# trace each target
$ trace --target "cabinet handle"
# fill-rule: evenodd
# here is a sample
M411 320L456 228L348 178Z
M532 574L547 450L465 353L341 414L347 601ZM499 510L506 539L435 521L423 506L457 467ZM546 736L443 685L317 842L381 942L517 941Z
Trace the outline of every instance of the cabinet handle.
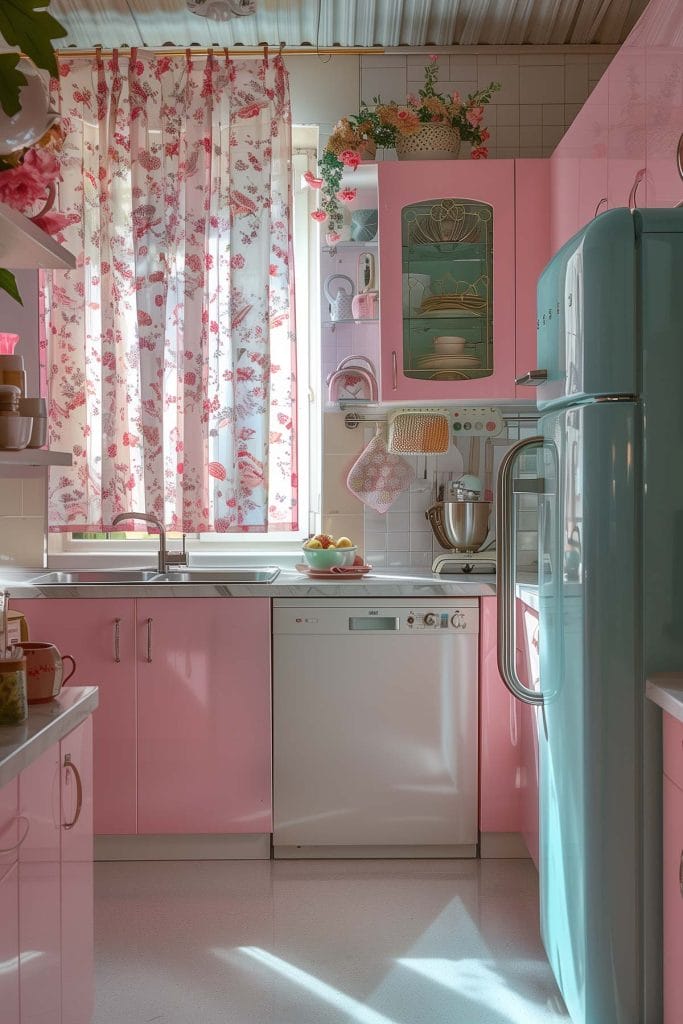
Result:
M76 795L76 808L74 816L71 822L64 822L62 827L66 830L72 829L76 824L80 816L82 805L83 794L81 777L76 765L72 761L70 754L66 754L64 760L63 766L67 772L70 768L73 772L75 777L77 794Z
M147 654L146 659L148 663L152 663L152 626L153 620L151 617L146 619L147 627Z
M120 625L121 619L117 617L114 621L114 660L116 663L120 663Z
M601 206L609 201L607 196L606 196L600 199L597 204L595 208L594 215L594 219L599 214Z
M5 854L13 852L20 848L28 836L30 829L30 821L26 817L20 816L17 820L23 823L24 829L23 835L21 837L16 843L9 847L4 848L0 848L0 854Z
M638 187L646 174L646 168L642 168L636 172L634 180L629 196L628 201L629 210L632 212L637 208L637 203L636 199Z
M676 156L677 166L678 172L681 179L683 180L683 132L678 140Z
M681 896L683 899L683 850L682 848L679 864L679 887Z
M396 350L392 350L392 390L397 391L398 366L397 354Z

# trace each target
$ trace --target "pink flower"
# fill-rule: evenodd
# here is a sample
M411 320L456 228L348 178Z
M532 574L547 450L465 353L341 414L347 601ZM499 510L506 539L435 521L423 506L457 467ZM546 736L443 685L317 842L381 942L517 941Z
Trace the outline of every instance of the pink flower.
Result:
M468 110L465 116L467 121L472 127L476 127L480 125L483 119L484 113L484 108L481 106L475 106Z
M473 147L471 151L471 159L487 159L489 151L487 147L483 146Z
M321 209L317 209L311 212L311 218L320 223L324 222L327 218L327 213Z
M44 199L47 188L59 177L59 163L55 155L45 150L30 149L25 155L22 162L16 166L0 173L0 201L21 212L28 212L38 200Z
M54 236L60 232L71 223L71 216L55 212L47 212L47 213L30 218L36 226L46 233Z
M333 244L337 242L341 239L340 233L335 231L327 233L325 237L327 245Z
M486 142L490 137L490 132L486 129L482 129L480 133L480 138L481 142Z
M339 200L343 202L349 203L356 199L357 193L357 189L349 187L345 187L337 192L336 195Z
M355 169L361 163L361 159L357 151L348 149L343 151L339 154L339 158L344 165Z
M402 108L398 110L396 117L402 130L409 132L416 129L420 124L418 116L412 111L406 108Z
M302 179L308 187L315 189L321 189L323 182L323 178L316 178L310 170L302 174Z
M416 94L412 93L408 95L406 101L408 105L416 107L420 107L420 99Z
M460 94L457 90L452 93L452 103L457 106L460 106L462 103L462 99Z
M429 57L429 61L432 63L436 63L439 59L438 55L432 53Z

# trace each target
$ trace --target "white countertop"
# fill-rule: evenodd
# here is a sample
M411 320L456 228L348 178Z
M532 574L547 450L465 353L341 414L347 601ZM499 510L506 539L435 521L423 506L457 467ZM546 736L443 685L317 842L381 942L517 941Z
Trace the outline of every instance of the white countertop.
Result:
M59 594L50 595L47 589L42 593L30 582L48 570L0 570L0 588L6 587L14 599L50 597L97 598L125 597L138 598L204 597L292 597L296 598L353 597L453 597L495 595L496 574L460 574L442 575L419 569L377 569L360 579L353 580L333 579L315 581L290 567L284 567L273 584L236 584L200 583L184 584L146 583L59 586Z
M646 682L646 696L678 721L683 722L683 673L659 673L648 678Z
M42 704L30 705L28 719L21 724L0 726L0 788L11 781L24 769L84 721L96 709L98 702L98 688L94 686L68 686L63 689L57 698Z

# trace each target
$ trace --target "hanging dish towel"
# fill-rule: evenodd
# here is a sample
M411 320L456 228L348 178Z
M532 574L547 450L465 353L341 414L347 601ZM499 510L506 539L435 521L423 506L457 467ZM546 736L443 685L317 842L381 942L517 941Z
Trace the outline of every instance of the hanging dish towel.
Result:
M349 472L347 479L347 488L364 504L380 513L386 512L400 494L408 488L415 476L415 470L402 456L389 452L381 436L377 434L363 451Z

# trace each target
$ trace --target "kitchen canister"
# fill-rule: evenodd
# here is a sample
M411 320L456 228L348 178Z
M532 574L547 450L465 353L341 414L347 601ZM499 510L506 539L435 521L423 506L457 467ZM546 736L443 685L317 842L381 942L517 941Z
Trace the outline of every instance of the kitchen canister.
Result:
M47 439L47 404L45 398L19 398L19 415L25 417L30 417L34 420L30 439L27 447L31 449L41 448L45 446Z
M70 655L62 655L54 644L46 642L23 642L22 647L26 663L26 683L27 699L29 704L44 703L58 696L62 686L69 680L76 670L76 660ZM71 662L71 669L65 676L64 667L65 660Z
M13 658L0 658L0 725L20 724L28 718L28 712L26 678L26 658L22 656Z

